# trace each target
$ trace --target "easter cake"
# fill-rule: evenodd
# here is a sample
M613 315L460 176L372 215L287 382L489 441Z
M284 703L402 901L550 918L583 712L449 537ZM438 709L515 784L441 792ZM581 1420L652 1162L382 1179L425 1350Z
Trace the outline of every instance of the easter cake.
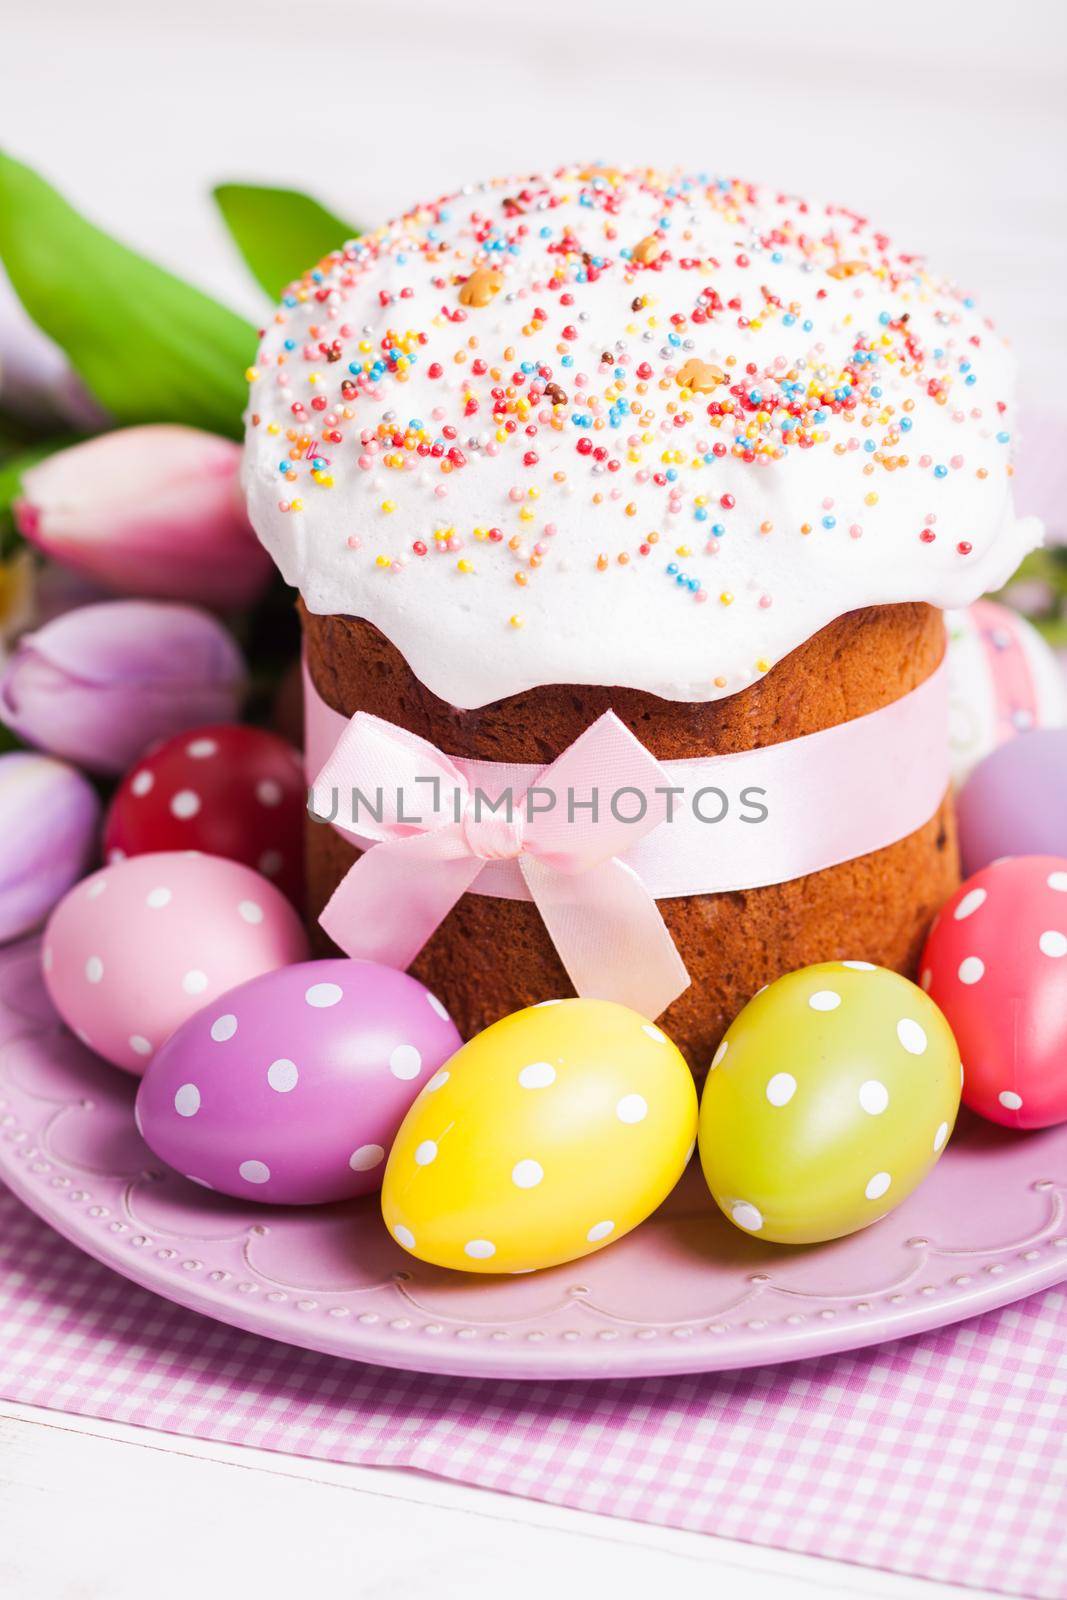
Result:
M912 975L932 916L959 883L945 726L934 704L946 645L942 608L966 606L1008 578L1041 533L1011 502L1014 360L968 297L853 213L731 179L592 166L474 185L343 245L291 286L265 332L252 378L244 468L250 513L259 536L301 598L310 726L334 731L309 757L309 780L347 719L373 718L480 774L494 763L528 775L555 762L610 712L672 776L710 761L748 761L780 748L787 762L764 797L766 866L731 872L725 832L706 827L682 871L645 883L684 968L660 1020L693 1064L703 1064L750 995L782 973L827 959L860 958ZM491 869L411 946L411 970L440 996L466 1037L517 1008L584 989L533 896L491 874L523 851L522 832L466 831L468 849ZM309 911L315 921L360 857L359 832L312 821L308 828ZM922 702L927 735L947 752L935 793L893 813L893 797L920 759L892 712ZM814 799L802 804L810 753L833 730L846 730ZM883 758L846 740L890 712ZM826 841L820 855L805 843L805 816ZM641 966L619 928L621 966Z

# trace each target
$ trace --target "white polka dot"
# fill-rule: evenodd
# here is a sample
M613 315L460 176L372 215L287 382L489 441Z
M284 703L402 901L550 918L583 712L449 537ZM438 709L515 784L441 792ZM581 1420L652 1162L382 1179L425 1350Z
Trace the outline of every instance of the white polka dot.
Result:
M632 1093L621 1097L616 1106L616 1114L619 1120L626 1124L636 1124L644 1120L648 1111L648 1106L644 1097L636 1093Z
M1047 882L1048 887L1056 892L1067 893L1067 871L1055 871L1048 877Z
M917 1056L925 1053L928 1043L927 1036L921 1025L913 1019L905 1018L898 1022L896 1030L898 1039L903 1048L909 1053Z
M188 1118L193 1116L199 1111L201 1103L201 1095L197 1086L192 1083L186 1083L177 1090L174 1097L174 1107L179 1116Z
M107 860L108 864L115 864L127 859L126 852L119 848L113 847L107 853Z
M263 908L256 902L249 900L239 902L238 913L243 920L252 925L257 925L263 922L264 916Z
M214 1042L225 1042L232 1038L237 1031L238 1023L235 1014L224 1014L215 1019L211 1027L210 1035Z
M201 799L195 791L186 789L177 792L172 798L170 804L170 810L174 817L180 820L188 820L197 815L201 808Z
M103 980L104 968L101 958L97 956L90 956L87 960L85 966L85 977L89 983L98 984Z
M398 1224L394 1227L393 1231L395 1239L404 1247L410 1250L415 1249L415 1238L410 1229L403 1225Z
M449 1081L450 1073L445 1069L441 1069L434 1074L424 1087L424 1092L428 1093L436 1091L442 1087Z
M548 1062L536 1062L525 1067L518 1073L518 1080L521 1086L527 1089L543 1088L551 1085L556 1079L556 1069Z
M525 1189L536 1187L543 1180L544 1174L542 1166L535 1160L529 1158L518 1161L512 1170L512 1181L517 1187Z
M91 899L95 899L105 892L108 886L108 877L102 876L93 880L89 885L87 889L87 897Z
M870 1115L879 1115L885 1111L889 1103L889 1094L885 1085L880 1080L868 1080L861 1084L858 1097L861 1108Z
M1039 940L1039 948L1042 954L1053 959L1060 959L1067 955L1067 935L1060 931L1050 930L1043 933Z
M141 770L131 779L130 790L135 797L144 797L151 791L154 785L154 774L147 770Z
M559 1005L563 1002L558 998L552 998L535 1004L535 1009L540 1009ZM525 1271L536 1270L534 1269L521 1269Z
M496 1252L496 1247L492 1242L486 1239L475 1239L467 1242L464 1248L465 1255L473 1259L488 1259L494 1256Z
M349 1165L352 1170L357 1172L370 1170L381 1163L385 1154L384 1148L378 1144L372 1143L358 1147L349 1158Z
M651 1039L657 1042L665 1044L669 1042L665 1034L657 1027L649 1022L642 1025L642 1031Z
M136 1055L147 1056L152 1054L153 1048L152 1044L146 1037L136 1034L129 1037L129 1045Z
M425 1140L419 1144L415 1151L414 1158L417 1165L426 1166L433 1163L438 1153L438 1144L432 1140Z
M932 969L927 968L923 970L920 980L920 985L924 992L929 992L933 979Z
M877 1173L870 1178L865 1187L865 1196L870 1200L877 1200L886 1194L890 1187L892 1179L889 1173L883 1171Z
M593 1225L587 1232L586 1239L590 1242L598 1242L606 1238L614 1231L615 1223L611 1220L603 1220Z
M719 1066L725 1058L729 1048L729 1040L724 1038L720 1043L711 1061L711 1069L713 1070Z
M979 957L971 956L963 960L958 969L958 978L961 983L967 986L976 985L985 975L985 964Z
M939 1126L934 1136L933 1147L935 1153L939 1153L943 1148L948 1138L949 1132L949 1126L947 1122L942 1122Z
M299 1077L297 1066L293 1061L287 1058L280 1058L271 1063L267 1072L267 1080L270 1088L279 1093L288 1093L296 1087Z
M986 889L976 888L964 895L956 907L953 914L954 918L957 922L965 920L971 916L983 906L988 898Z
M841 1004L841 996L830 989L817 992L810 996L808 1004L811 1009L821 1012L829 1012L837 1009Z
M269 1167L263 1162L256 1160L249 1160L241 1163L238 1169L240 1177L249 1183L260 1184L268 1182L271 1175Z
M257 868L261 874L269 878L277 877L284 865L284 859L281 853L275 849L267 849L260 854L257 863Z
M748 1231L760 1231L763 1226L763 1216L757 1207L747 1202L741 1201L733 1204L730 1209L731 1217L735 1224Z
M797 1081L793 1075L785 1072L780 1072L773 1075L766 1085L766 1097L770 1104L777 1107L781 1107L789 1103L795 1094L797 1087Z
M847 960L840 963L845 967L851 970L862 971L873 971L877 970L875 964L865 961L851 960Z
M329 1008L340 1002L343 997L343 991L339 985L329 982L314 984L305 992L305 1000L308 1005L317 1008Z
M431 1008L442 1020L447 1021L451 1020L448 1012L446 1008L437 996L431 992L427 991L426 996L427 1001Z
M281 784L276 780L267 778L259 781L255 787L255 794L260 803L268 807L274 807L280 804L283 798L283 790Z
M1022 1107L1023 1103L1022 1097L1015 1091L1006 1090L999 1093L998 1098L1000 1104L1005 1108L1011 1110L1018 1110Z
M183 991L191 996L204 992L208 984L208 977L202 970L192 969L183 975L182 984Z
M395 1047L389 1056L389 1068L392 1075L401 1080L411 1080L418 1076L422 1066L421 1054L416 1047L405 1043Z
M150 891L146 897L145 902L148 907L154 909L160 909L169 905L172 899L172 891L165 887L157 887Z
M213 739L204 737L191 741L186 747L186 752L189 757L196 760L208 759L218 753L218 743Z

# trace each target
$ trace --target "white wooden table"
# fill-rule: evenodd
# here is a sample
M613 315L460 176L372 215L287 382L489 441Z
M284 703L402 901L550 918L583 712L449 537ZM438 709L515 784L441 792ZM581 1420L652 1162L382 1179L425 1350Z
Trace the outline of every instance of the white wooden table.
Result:
M216 224L205 191L217 179L250 178L309 187L357 222L370 222L472 177L579 157L708 167L772 181L863 209L971 287L1020 348L1029 400L1066 412L1067 202L1054 174L1064 146L1064 16L1056 0L1025 0L1009 8L898 0L889 8L858 7L853 0L762 0L758 13L699 0L538 0L534 7L469 0L409 0L395 7L354 0L300 13L286 0L187 0L168 8L132 0L34 0L5 18L0 80L4 143L42 168L103 223L254 316L263 309ZM831 1563L549 1507L400 1472L335 1466L0 1404L0 1591L10 1600L187 1600L188 1594L423 1596L663 1595L683 1588L736 1600L785 1600L813 1594L913 1596L961 1592Z
M358 1600L434 1600L461 1595L471 1600L540 1600L595 1595L621 1600L687 1593L727 1600L808 1600L815 1595L913 1600L979 1594L850 1566L548 1506L402 1471L334 1465L240 1447L207 1443L0 1402L0 1593L10 1600L179 1600L199 1593L220 1600L231 1593L256 1600L292 1600L292 1596L351 1596Z

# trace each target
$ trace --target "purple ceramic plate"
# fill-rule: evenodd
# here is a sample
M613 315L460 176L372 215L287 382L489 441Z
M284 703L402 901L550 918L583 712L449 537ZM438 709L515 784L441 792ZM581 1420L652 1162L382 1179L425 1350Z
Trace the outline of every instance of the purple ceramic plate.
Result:
M135 1080L96 1059L59 1024L39 980L35 943L0 950L0 1175L30 1208L87 1253L162 1296L243 1329L350 1359L435 1372L534 1379L631 1376L746 1367L844 1350L934 1328L1007 1303L1067 1278L1067 1125L1038 1134L1018 1134L965 1118L933 1176L902 1207L870 1230L829 1245L789 1250L743 1235L721 1219L693 1168L660 1211L626 1239L578 1263L519 1278L470 1277L420 1265L393 1244L381 1223L375 1198L308 1209L251 1207L193 1186L160 1166L136 1134L132 1114Z

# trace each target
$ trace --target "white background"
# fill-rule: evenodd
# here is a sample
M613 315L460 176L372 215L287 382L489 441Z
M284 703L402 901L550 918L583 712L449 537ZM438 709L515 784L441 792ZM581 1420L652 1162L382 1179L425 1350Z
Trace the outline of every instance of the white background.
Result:
M867 211L896 238L966 284L1018 347L1028 401L1067 418L1067 254L1065 21L1055 0L890 0L613 0L289 0L6 0L0 44L0 142L41 168L96 220L255 317L263 305L229 246L207 196L214 181L270 180L310 189L356 223L368 224L482 174L535 169L571 158L702 167L770 182ZM525 1596L609 1589L615 1595L689 1589L739 1600L781 1600L807 1594L931 1595L934 1587L666 1530L644 1529L391 1473L306 1463L3 1406L0 1429L0 1586L16 1600L208 1593L402 1595L408 1600L460 1592Z
M0 60L0 140L40 167L98 220L254 316L261 306L213 215L207 189L222 179L266 180L311 189L357 223L370 224L478 176L532 170L570 158L691 166L759 179L867 212L898 241L964 283L1019 347L1028 398L1067 413L1061 374L1067 349L1067 92L1065 8L1055 0L889 0L436 0L8 0Z

